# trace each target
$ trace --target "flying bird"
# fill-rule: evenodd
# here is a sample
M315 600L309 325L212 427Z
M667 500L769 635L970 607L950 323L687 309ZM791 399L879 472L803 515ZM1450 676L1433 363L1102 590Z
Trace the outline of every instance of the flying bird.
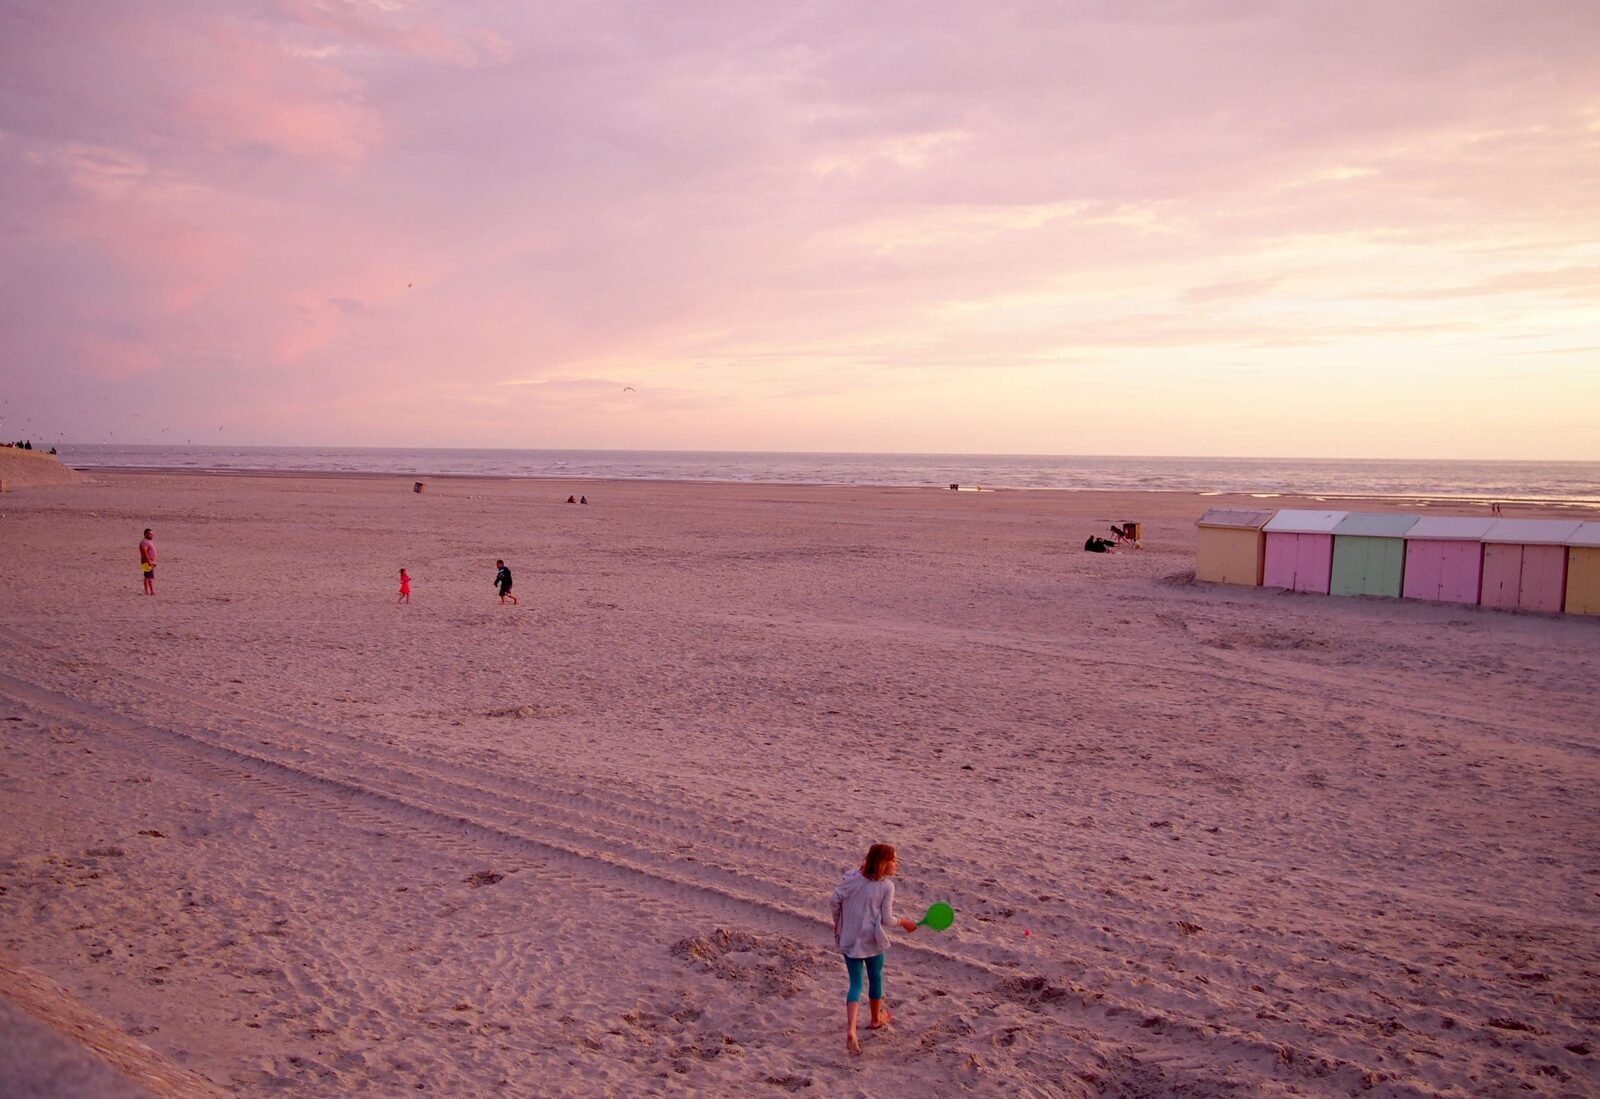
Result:
M623 390L625 392L636 392L635 388L630 386L625 386Z

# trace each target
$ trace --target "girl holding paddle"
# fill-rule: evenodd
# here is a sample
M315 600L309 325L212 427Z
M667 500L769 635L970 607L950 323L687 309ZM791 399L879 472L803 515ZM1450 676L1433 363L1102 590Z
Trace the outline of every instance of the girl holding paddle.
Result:
M884 1000L883 975L884 953L889 946L886 925L897 924L907 933L913 933L919 924L909 919L896 919L892 913L895 888L892 879L897 870L896 850L891 844L873 844L860 868L847 871L832 894L831 905L836 946L844 956L850 982L846 1005L847 1049L851 1054L860 1054L857 1024L863 981L867 980L871 1012L870 1029L886 1028L893 1018Z

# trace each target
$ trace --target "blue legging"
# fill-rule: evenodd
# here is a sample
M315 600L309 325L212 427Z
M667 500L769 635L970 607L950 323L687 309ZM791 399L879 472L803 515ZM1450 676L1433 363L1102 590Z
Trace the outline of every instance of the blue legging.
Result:
M845 960L850 982L847 1003L860 1003L863 988L863 975L867 977L869 998L876 1001L884 998L883 973L885 955L881 953L872 957L863 959L845 956Z

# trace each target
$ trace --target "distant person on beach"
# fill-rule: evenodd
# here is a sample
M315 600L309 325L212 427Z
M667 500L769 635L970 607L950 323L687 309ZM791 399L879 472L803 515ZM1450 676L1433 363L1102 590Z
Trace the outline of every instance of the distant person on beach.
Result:
M494 583L499 592L502 605L509 599L513 605L520 605L517 597L511 593L513 581L511 572L503 560L496 560L497 571Z
M585 494L584 496L580 496L579 503L582 505L587 505L588 502Z
M565 503L572 504L577 504L577 499L575 495L570 495Z
M157 553L156 547L153 541L152 529L146 528L139 544L139 554L144 594L151 596L155 595L154 582Z
M864 977L870 1006L869 1029L883 1029L893 1020L885 1000L883 973L885 953L889 945L886 925L897 924L907 933L914 933L918 925L910 919L896 919L892 913L895 890L892 878L897 872L897 853L891 844L873 844L860 867L846 872L830 898L836 947L844 956L849 982L846 1005L846 1046L850 1054L860 1054L857 1024Z
M411 603L411 593L410 578L406 569L402 567L399 571L400 588L399 586L399 596L397 602L407 604Z
M1111 553L1115 544L1110 540L1091 535L1087 539L1083 547L1085 551L1095 553Z

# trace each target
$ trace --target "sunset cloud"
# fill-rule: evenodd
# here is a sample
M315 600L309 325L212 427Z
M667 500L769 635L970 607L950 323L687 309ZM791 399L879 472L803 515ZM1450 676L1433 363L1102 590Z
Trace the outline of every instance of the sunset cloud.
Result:
M1124 450L1117 422L1158 421L1146 452L1600 458L1594 422L1553 412L1599 394L1600 9L1581 4L1243 2L799 5L703 0L678 5L312 0L239 5L166 0L146 5L18 3L0 10L0 354L0 378L38 434L85 441L133 431L110 407L177 430L229 417L235 442L618 447L1083 452ZM1399 374L1484 394L1419 413L1385 380ZM1364 417L1360 441L1333 417L1274 435L1261 425L1299 415L1310 392ZM1511 383L1505 366L1534 352L1550 364ZM82 412L85 387L115 394L106 412ZM621 384L654 396L617 404Z

